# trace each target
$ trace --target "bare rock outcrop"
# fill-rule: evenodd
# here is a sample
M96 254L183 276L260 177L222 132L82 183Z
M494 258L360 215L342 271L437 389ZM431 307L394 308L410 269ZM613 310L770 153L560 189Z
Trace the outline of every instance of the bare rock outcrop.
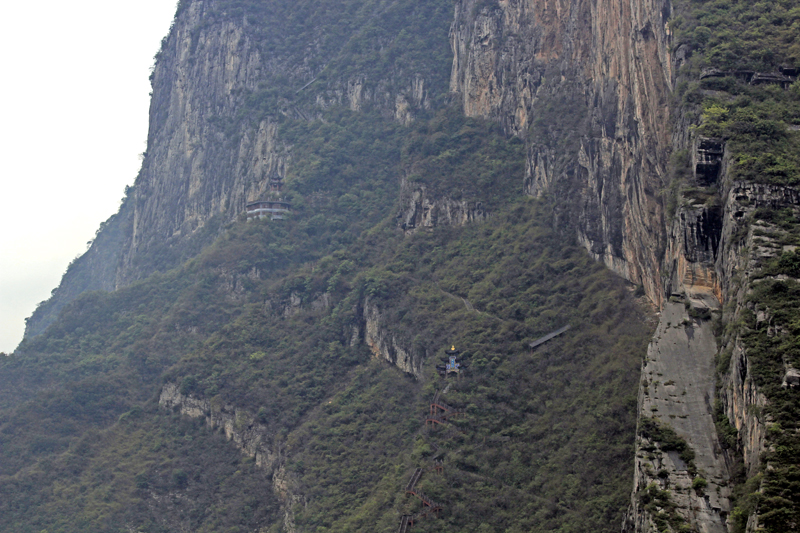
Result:
M430 229L440 226L462 226L472 222L477 222L487 219L488 213L484 210L482 202L476 201L455 200L447 197L437 197L431 194L425 186L421 186L403 194L402 209L397 217L397 225L407 234L413 233L422 229Z
M724 300L716 268L722 229L722 208L717 206L695 205L688 205L678 208L669 231L664 271L672 276L665 286L670 294L677 293L684 294L691 299L693 305L710 309L717 309Z
M294 514L296 506L302 505L304 500L297 490L298 484L284 466L283 443L267 426L259 422L253 414L226 404L189 394L183 394L176 383L166 383L162 389L159 399L159 405L168 409L176 409L183 415L195 418L204 418L209 427L222 431L230 441L236 444L243 453L254 458L257 465L272 475L273 489L282 503L284 515L284 526L287 532L295 533Z
M713 340L702 347L702 339L708 337L708 322L693 322L687 315L678 316L683 306L677 303L665 303L660 325L649 351L640 394L640 417L656 416L670 424L695 449L701 474L709 485L702 490L703 501L698 500L696 491L683 491L689 480L681 481L674 464L654 462L644 451L649 446L640 436L637 442L636 480L627 530L639 532L655 531L640 504L640 494L651 483L665 490L669 485L679 514L700 531L727 531L731 509L727 497L730 478L724 464L733 462L733 451L740 453L748 476L754 476L762 468L761 459L767 448L767 428L769 417L763 414L769 401L756 384L753 367L739 328L721 336L721 345L715 346ZM722 160L717 193L701 205L688 203L678 208L670 232L664 267L667 289L684 297L689 307L722 308L725 323L741 322L743 314L755 314L757 324L771 324L770 311L749 299L754 288L762 280L761 270L772 259L796 247L785 244L784 231L775 221L759 219L760 212L791 212L795 218L800 217L800 191L792 187L734 181L730 179L726 161ZM712 407L717 400L725 420L735 431L734 449L723 451L712 418ZM688 377L696 387L698 382L706 382L705 399L696 398L694 412L683 412L692 402L692 388L684 387L687 396L670 398L670 387L680 386ZM759 518L755 513L749 520L748 531L755 531ZM719 376L715 367L715 355L721 363ZM771 328L770 335L782 334L778 328ZM657 477L655 471L669 472L667 476ZM687 346L683 337L690 332L691 336ZM684 404L679 413L673 404Z
M384 313L376 302L367 297L357 311L357 320L349 334L351 346L360 343L366 344L376 358L382 359L394 365L419 380L423 378L422 367L424 360L424 354L419 354L409 347L402 337L393 331Z
M759 208L792 212L796 220L800 215L800 190L794 187L730 181L726 183L721 193L724 199L725 215L716 269L720 276L723 291L727 294L731 304L730 322L740 319L743 312L755 312L759 323L771 321L769 310L760 308L747 301L752 289L760 280L757 274L767 261L796 247L784 243L782 237L785 231L776 223L756 217ZM730 354L729 370L724 374L719 395L727 417L738 432L744 461L749 475L755 474L760 466L760 458L766 447L766 426L768 421L759 415L768 401L758 389L751 370L752 365L747 356L747 349L739 335L727 339L727 345L722 348Z
M225 405L189 394L182 394L178 385L173 383L166 383L162 389L159 400L159 405L169 409L178 409L181 414L195 418L204 418L209 427L221 430L229 440L233 441L245 454L255 459L257 465L271 472L279 463L282 457L281 452L282 446L266 426L258 422L254 415L230 405Z
M431 108L431 97L429 84L424 77L417 75L412 79L404 82L399 88L393 87L392 80L373 80L371 84L362 76L358 76L328 88L318 93L315 101L317 108L324 109L333 106L343 106L353 111L360 111L369 105L379 108L402 124L407 125L414 121L418 113Z
M556 204L557 224L574 231L591 255L625 278L641 286L662 311L662 322L650 348L659 357L648 357L645 376L657 366L662 392L683 382L688 367L704 392L692 400L692 408L668 397L641 401L641 417L657 414L693 447L708 483L701 497L680 471L682 466L667 454L660 458L640 455L653 444L641 438L637 442L637 475L628 530L642 533L656 530L636 497L649 486L672 491L678 515L699 531L726 531L729 509L725 453L721 453L711 410L716 400L738 433L738 445L750 474L755 473L765 445L765 421L758 417L767 400L754 383L745 345L737 335L724 337L718 348L706 322L696 322L685 313L693 308L723 312L726 323L738 321L745 310L769 314L748 300L760 269L770 259L786 251L776 224L753 217L759 208L790 210L799 217L797 189L778 185L732 182L724 141L692 135L691 119L668 107L676 71L692 52L684 45L673 50L668 22L672 11L671 2L655 0L542 0L458 1L451 36L454 57L450 83L466 114L497 120L508 133L525 138L529 155L523 189L527 194L551 198ZM694 187L708 198L700 203L681 196L675 215L668 219L660 194L664 189L668 154L673 150L690 150ZM722 387L717 397L714 359L718 349L731 356L731 363L720 378ZM673 293L685 299L679 305L666 301ZM649 473L655 469L664 470L666 478ZM686 320L677 339L674 327ZM786 386L795 378L785 371ZM769 83L784 83L775 77Z
M431 107L431 86L424 76L410 71L397 74L396 79L373 79L358 70L347 69L339 75L317 82L309 65L332 52L317 49L318 43L310 42L306 52L283 52L285 57L257 42L259 30L253 30L246 21L225 16L225 7L214 0L192 0L179 10L173 29L165 40L153 73L153 92L147 153L132 194L133 228L127 239L116 282L120 286L149 273L146 268L137 264L137 259L154 246L172 243L179 245L216 215L226 222L237 218L248 202L259 198L268 190L270 177L284 177L291 162L291 149L278 136L277 115L281 114L302 120L315 119L323 108L338 104L357 112L369 106L407 125L419 111ZM247 105L247 95L252 95L275 83L275 79L294 80L303 101L276 103L271 115L252 124L237 117ZM283 31L277 27L266 31ZM325 24L313 20L309 24Z
M615 272L644 287L651 299L659 305L664 297L659 263L665 242L663 209L656 195L660 188L671 140L665 124L669 123L668 97L673 78L667 24L671 11L670 2L655 0L571 1L500 0L496 3L461 0L456 5L455 21L451 33L454 61L451 76L451 91L457 94L467 115L497 119L509 133L527 138L528 162L524 188L529 195L554 197L560 208L561 224L573 226L586 249Z
M277 124L271 120L262 120L254 129L244 129L235 139L227 138L216 123L233 115L242 104L242 92L255 90L269 73L266 60L241 24L223 20L208 21L213 0L192 1L179 12L172 30L165 40L152 76L153 92L146 157L132 192L133 228L127 239L124 256L118 272L117 285L123 285L146 273L137 268L136 259L155 245L184 239L202 227L213 215L223 215L228 219L236 218L248 201L255 200L268 189L270 176L284 176L291 152L277 137Z
M652 485L667 493L677 519L685 521L693 530L705 533L727 533L726 521L730 510L730 474L726 457L718 439L713 414L715 390L715 341L709 321L691 321L682 302L667 302L663 309L657 330L648 350L642 373L642 384L639 395L639 419L655 420L672 428L678 436L686 441L694 453L695 473L676 451L661 451L658 444L640 433L637 439L633 500L629 518L630 524L626 531L643 533L658 531L652 516L642 503L642 497ZM703 480L702 489L696 480Z

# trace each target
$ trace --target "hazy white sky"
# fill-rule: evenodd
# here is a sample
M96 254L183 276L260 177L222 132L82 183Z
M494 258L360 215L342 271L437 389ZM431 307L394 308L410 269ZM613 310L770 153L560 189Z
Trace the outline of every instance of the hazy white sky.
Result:
M153 58L169 28L177 0L139 0L135 2L111 2L107 0L44 0L37 2L8 2L3 6L0 27L0 103L0 314L0 351L11 352L22 338L25 317L30 316L37 303L47 298L72 259L84 251L100 223L118 210L125 186L133 183L141 163L138 156L145 150L150 88L148 78Z

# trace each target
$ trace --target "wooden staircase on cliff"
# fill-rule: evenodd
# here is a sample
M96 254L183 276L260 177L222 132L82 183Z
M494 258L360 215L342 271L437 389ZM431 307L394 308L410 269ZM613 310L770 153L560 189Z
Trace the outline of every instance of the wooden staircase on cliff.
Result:
M400 526L397 533L408 533L413 523L411 520L412 517L409 515L402 515Z
M397 533L409 533L414 523L432 514L437 516L443 510L443 506L433 500L416 487L424 472L423 468L416 468L412 474L405 488L405 494L413 496L420 500L423 506L422 510L418 513L413 515L402 515ZM464 414L441 400L442 391L437 391L431 401L429 414L423 418L423 425L427 426L444 425L450 419ZM432 465L427 470L442 474L444 470L444 464L441 457L444 452L439 451L439 446L432 442L431 446L437 452L431 459ZM451 428L449 433L460 433L459 430ZM445 391L449 389L449 384Z
M441 400L439 392L437 392L430 406L430 413L425 419L426 426L444 425L450 418L455 418L464 414L463 412L458 411Z
M416 486L422 476L423 472L422 468L416 468L406 487L406 494L413 495L423 503L423 510L415 515L404 515L403 518L410 525L432 513L437 514L444 509L442 505L434 501L417 488ZM401 527L402 529L402 520Z

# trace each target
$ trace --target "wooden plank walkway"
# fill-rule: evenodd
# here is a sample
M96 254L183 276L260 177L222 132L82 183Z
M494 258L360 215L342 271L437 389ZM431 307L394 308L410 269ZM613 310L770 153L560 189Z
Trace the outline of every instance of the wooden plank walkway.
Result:
M406 493L412 493L417 483L421 477L423 472L422 468L417 468L413 474L407 485L405 489Z
M416 490L411 492L411 494L418 498L423 504L423 506L429 508L424 510L424 514L441 511L443 507L439 504L431 499L426 495L420 491Z
M440 409L443 411L456 412L455 408L452 407L438 399L431 404L431 414L436 414L436 408Z
M438 404L441 392L442 391L437 390L431 403L434 404Z
M443 506L426 495L416 487L424 472L423 468L416 468L404 489L407 495L412 495L421 501L423 507L421 511L414 515L402 515L399 526L398 533L408 533L416 522L430 515L438 516L443 510ZM432 400L430 408L430 414L422 419L423 428L437 424L447 425L447 420L464 414L441 400L441 395L451 388L449 383L444 391L437 391ZM425 471L433 471L442 475L444 469L444 463L440 457L444 454L437 444L430 442L431 446L436 453L431 459L431 466ZM449 437L453 433L459 433L455 428L449 428L445 436Z
M397 533L409 533L412 523L410 515L403 515L401 518L401 522Z
M537 347L562 334L571 328L571 325L567 325L555 331L536 340L529 344L529 347L532 349Z

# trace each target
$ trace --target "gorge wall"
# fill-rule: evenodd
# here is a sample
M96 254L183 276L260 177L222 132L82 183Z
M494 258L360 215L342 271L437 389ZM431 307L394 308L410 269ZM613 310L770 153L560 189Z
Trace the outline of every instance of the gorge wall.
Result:
M670 95L677 84L695 81L689 73L678 74L692 50L684 45L675 48L669 24L674 9L670 1L487 1L463 0L457 3L451 38L454 56L450 85L467 115L496 119L508 133L525 138L528 153L524 189L528 195L550 198L557 206L557 224L574 231L590 254L633 283L639 284L663 313L645 362L639 404L641 420L656 419L686 441L698 460L691 474L677 454L657 453L661 447L643 434L637 437L636 472L631 511L625 530L641 532L686 527L699 531L721 533L733 527L729 497L736 452L742 454L749 477L757 473L769 420L756 415L769 403L755 384L747 351L738 332L715 336L708 321L714 312L723 324L733 324L745 314L758 310L757 325L771 322L770 311L752 303L752 293L768 261L794 249L779 226L758 216L759 209L797 211L796 188L743 183L732 176L730 155L719 139L705 139L692 133L684 104ZM712 191L696 198L679 192L675 210L668 210L670 153L688 152L693 174L684 186ZM723 447L715 424L728 419L739 439ZM653 489L671 500L653 508ZM729 368L715 367L717 360L732 357ZM755 513L749 520L748 531L755 530L759 521ZM785 362L785 376L793 375L793 367ZM715 166L710 182L706 166Z
M643 285L650 298L659 305L664 297L659 265L665 244L663 208L657 195L662 187L671 137L665 125L669 120L668 98L673 78L666 23L671 11L669 2L609 1L503 1L492 3L465 0L457 3L451 36L454 55L450 90L458 94L466 114L498 120L509 133L527 138L528 162L523 188L528 195L555 197L562 221L574 222L581 242L593 256L630 281Z
M174 242L177 247L217 215L225 224L241 214L246 204L266 194L270 177L287 177L292 151L278 136L278 123L281 117L312 119L329 106L342 105L354 111L372 109L407 124L417 112L429 108L438 88L435 79L426 79L425 66L401 60L393 72L370 73L343 67L339 75L327 75L333 65L355 59L343 54L342 47L360 38L361 25L392 15L390 3L377 13L359 15L354 21L344 12L333 18L324 4L306 2L283 13L276 7L244 14L243 23L222 0L198 0L181 3L174 26L164 42L152 76L153 92L147 155L133 191L133 227L123 247L124 252L117 274L117 285L124 285L154 269L151 265L136 263L151 248ZM324 48L318 43L345 21L355 27L339 47ZM307 16L300 36L292 35L291 19ZM394 36L390 34L368 42L371 47L381 46ZM318 10L326 16L303 13L306 9Z
M714 196L697 201L682 199L672 213L666 207L669 155L680 150L698 153L686 119L670 99L686 50L674 50L668 22L674 10L669 0L458 0L448 16L452 57L448 91L466 115L498 121L506 133L526 141L526 170L519 183L525 194L554 202L557 226L573 233L592 256L643 290L663 313L646 358L638 408L641 420L655 418L672 429L695 452L695 469L647 435L638 435L635 483L627 530L641 532L657 531L659 520L673 520L707 533L726 531L731 511L729 482L735 453L721 447L715 424L715 400L738 433L736 446L751 476L759 470L768 420L756 414L768 402L754 381L746 347L736 331L716 338L707 319L715 311L729 324L752 312L760 324L770 325L771 312L748 301L765 261L793 248L781 242L779 225L754 218L759 208L799 210L800 193L793 187L758 185L733 180L729 171L730 153L722 153ZM323 47L331 28L342 21L311 18L305 34L291 36L282 10L268 15L237 12L223 0L184 0L155 65L147 152L142 169L119 214L102 229L89 252L70 268L57 292L29 319L27 336L39 334L64 305L86 290L113 290L192 256L242 213L245 204L265 194L271 177L291 178L292 148L279 137L281 118L309 120L336 104L357 111L371 110L404 124L444 101L448 90L440 63L399 59L396 68L376 73L341 55L350 41ZM481 204L432 196L426 189L399 184L404 202L396 224L408 233L437 225L460 225L487 217ZM382 327L379 307L365 301L353 339L409 373L421 376L421 360ZM672 512L662 516L643 500L653 491L671 492ZM364 26L390 14L394 4L387 2L350 24ZM730 352L731 361L717 384L715 355ZM394 30L369 41L379 50L396 41ZM295 16L308 17L314 3L302 2ZM699 476L707 483L701 491L693 485ZM689 364L697 366L691 380L685 375ZM171 401L193 411L186 400Z
M50 299L42 303L27 322L26 338L42 333L64 306L86 290L116 290L152 273L172 268L198 253L219 234L220 228L241 216L247 203L258 199L268 191L270 177L288 177L292 149L278 137L278 124L283 117L310 121L331 106L343 106L354 111L371 111L406 124L441 100L447 89L447 28L452 17L447 1L424 4L382 2L378 12L345 13L335 2L305 2L236 8L223 0L185 0L179 3L172 29L164 39L151 76L152 92L147 148L140 173L127 194L119 213L103 226L87 254L72 264ZM433 34L424 56L403 49L398 37L406 28L395 21L401 20L417 33L430 29ZM388 47L398 49L375 66L372 55ZM362 53L373 60L372 68L365 68L363 57L347 48L358 42Z

